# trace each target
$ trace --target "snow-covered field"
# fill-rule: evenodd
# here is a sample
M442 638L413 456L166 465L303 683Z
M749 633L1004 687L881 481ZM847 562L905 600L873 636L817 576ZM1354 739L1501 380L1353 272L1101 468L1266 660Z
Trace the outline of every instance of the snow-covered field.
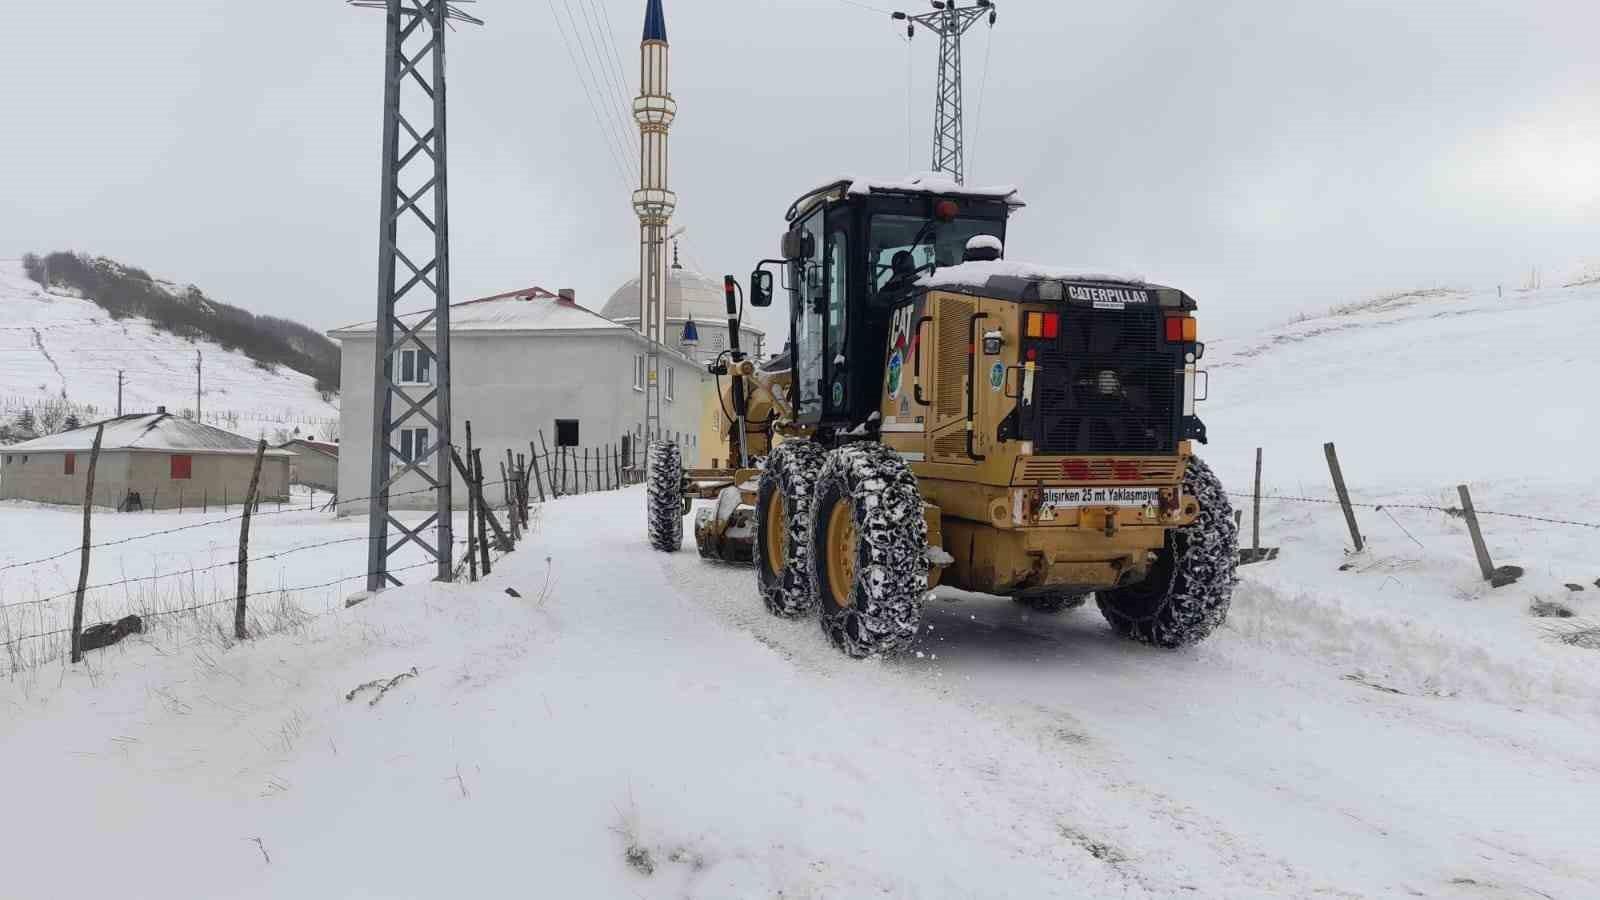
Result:
M532 535L482 586L413 584L346 611L331 594L289 630L223 651L201 636L168 629L93 654L88 668L47 667L0 681L0 791L6 894L52 898L113 891L131 896L974 897L1590 897L1600 881L1600 649L1559 643L1550 630L1600 622L1600 529L1485 516L1494 561L1527 568L1519 584L1492 590L1482 583L1460 519L1420 509L1357 510L1369 549L1354 556L1337 506L1269 500L1261 526L1282 559L1244 569L1228 624L1198 648L1164 653L1117 640L1092 608L1045 617L1001 599L937 594L916 653L856 663L835 654L812 622L779 622L760 608L750 571L647 550L638 488L547 503ZM1321 443L1333 439L1358 502L1455 506L1454 484L1468 482L1479 509L1600 523L1600 483L1590 463L1599 433L1584 393L1599 384L1600 290L1593 287L1516 294L1441 295L1302 322L1254 339L1212 344L1207 456L1233 491L1247 491L1255 446L1264 447L1268 493L1331 498ZM295 512L285 547L359 525ZM293 584L319 581L321 559L285 558L278 576ZM379 701L347 691L417 669ZM1560 621L1528 615L1533 601L1558 602L1576 615ZM9 506L0 510L7 533L43 527Z
M258 367L248 356L206 341L194 342L157 330L142 318L115 320L103 309L57 285L48 294L25 275L18 263L0 263L0 417L9 420L25 405L65 399L78 406L93 405L102 417L115 414L118 370L124 370L123 409L128 412L150 412L163 405L174 411L194 408L196 350L202 351L202 409L210 422L213 415L239 414L238 432L251 436L265 428L269 434L280 424L322 435L321 422L338 421L337 405L322 400L311 377L282 366L271 372Z

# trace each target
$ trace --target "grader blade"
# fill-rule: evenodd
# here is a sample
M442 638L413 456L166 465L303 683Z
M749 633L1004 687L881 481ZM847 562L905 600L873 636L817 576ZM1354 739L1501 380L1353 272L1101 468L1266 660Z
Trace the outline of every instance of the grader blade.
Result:
M753 560L755 525L755 509L744 503L740 489L730 485L718 493L716 506L700 508L695 523L695 538L702 558L738 564L750 564Z

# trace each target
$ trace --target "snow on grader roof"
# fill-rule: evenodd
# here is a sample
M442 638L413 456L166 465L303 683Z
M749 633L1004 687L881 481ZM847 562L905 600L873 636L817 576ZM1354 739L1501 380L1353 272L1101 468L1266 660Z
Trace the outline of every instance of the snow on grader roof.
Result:
M995 260L991 261L973 261L939 269L920 277L916 283L918 287L933 288L962 286L981 288L987 286L992 278L1008 278L1029 281L1057 280L1142 285L1147 283L1141 275L1129 273L1112 273L1090 267L1072 267L1048 266L1020 261Z
M129 450L188 453L255 453L257 441L209 425L163 412L126 415L5 447L7 453L48 452L87 452L91 450L97 426L104 425L101 450ZM288 456L287 450L267 449L267 456Z
M1008 200L1015 206L1024 205L1014 185L975 187L958 183L944 173L922 173L909 176L895 178L848 176L835 182L849 182L848 194L856 195L876 192L895 193L918 193L966 196Z
M1017 187L1008 185L976 187L958 183L944 173L920 173L901 177L845 176L820 184L805 192L792 204L786 216L788 221L793 221L817 202L830 196L861 195L876 193L942 195L1004 201L1013 208L1024 206Z

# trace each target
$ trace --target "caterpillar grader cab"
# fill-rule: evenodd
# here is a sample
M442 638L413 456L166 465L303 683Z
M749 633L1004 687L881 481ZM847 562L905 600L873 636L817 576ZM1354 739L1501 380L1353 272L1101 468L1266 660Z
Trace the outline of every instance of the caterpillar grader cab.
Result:
M785 357L761 366L734 350L712 368L729 379L723 394L730 464L726 469L684 471L671 444L653 445L649 514L652 545L676 550L691 498L715 499L697 518L697 542L706 557L754 564L758 589L769 611L788 618L816 613L831 642L853 657L904 649L919 632L923 599L934 584L999 595L1048 613L1083 604L1091 594L1113 630L1142 642L1173 648L1201 640L1222 623L1234 584L1237 532L1226 494L1192 447L1207 436L1195 409L1200 343L1193 299L1183 291L1132 277L1019 263L1004 259L1009 218L1022 204L1012 189L975 189L930 177L901 181L841 180L808 192L790 205L780 258L763 261L749 279L748 303L767 306L779 286L788 296L790 338ZM727 278L729 319L740 316L739 284Z

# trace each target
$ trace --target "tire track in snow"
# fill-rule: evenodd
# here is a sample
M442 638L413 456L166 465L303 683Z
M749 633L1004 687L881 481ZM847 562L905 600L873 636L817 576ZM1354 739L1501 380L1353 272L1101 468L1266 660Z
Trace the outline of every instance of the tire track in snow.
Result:
M1094 859L1127 896L1239 896L1245 886L1273 885L1291 893L1319 888L1338 894L1331 884L1265 848L1209 812L1139 780L1135 763L1065 710L1031 702L1027 694L1014 697L1017 703L997 703L961 686L978 675L944 670L938 660L947 634L952 645L1023 664L1060 647L1059 635L1025 621L1015 622L973 606L931 599L926 620L933 626L905 656L850 661L831 648L814 615L783 621L763 607L752 569L700 559L689 539L680 553L658 555L664 578L687 605L700 607L813 677L888 696L883 702L927 707L930 739L941 744L941 762L979 776L988 789L956 800L965 819L996 819L997 807L1005 811L1006 831L1017 834L1042 857L1067 846ZM1028 787L1032 779L1075 783L1070 804ZM987 735L977 748L951 738L967 729ZM1043 771L1016 765L1023 753L1050 760ZM1118 639L1104 641L1121 654L1141 650Z

